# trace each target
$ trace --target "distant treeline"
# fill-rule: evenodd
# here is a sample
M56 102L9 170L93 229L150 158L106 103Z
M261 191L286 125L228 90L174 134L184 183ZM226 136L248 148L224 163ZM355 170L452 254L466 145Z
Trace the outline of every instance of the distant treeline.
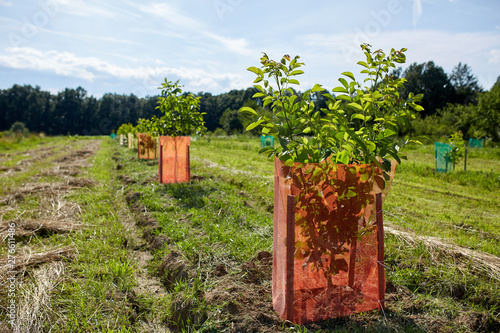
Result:
M91 96L81 87L74 89L68 88L54 95L38 87L14 85L12 88L0 90L0 131L8 130L14 122L23 122L31 132L44 132L49 135L71 134L86 135L104 135L116 131L121 124L126 123L136 124L139 118L150 118L154 115L160 116L157 106L157 95L140 98L132 94L124 95L108 93L99 98ZM425 109L413 123L409 132L416 135L445 136L461 129L465 137L480 137L500 141L499 129L500 115L500 77L490 91L485 91L478 83L469 66L459 63L449 75L442 68L430 61L422 64L414 63L404 70L398 69L391 74L408 79L405 88L401 93L405 97L409 92L425 94L421 104ZM211 131L221 128L230 133L241 132L250 120L238 114L237 110L244 105L258 108L258 102L251 98L257 90L253 87L242 90L234 90L218 95L202 92L197 94L201 99L201 112L207 113L204 117L207 129ZM317 108L324 106L324 97L317 93L314 97Z
M157 107L157 96L151 96L140 98L134 95L105 94L100 98L90 97L82 86L75 89L67 88L55 95L43 90L39 87L14 85L11 89L0 90L0 131L8 130L15 121L23 122L30 131L37 132L44 132L50 135L68 134L89 135L103 135L116 131L121 124L126 123L136 124L139 118L150 118L154 115L161 116ZM200 93L196 96L201 96L201 112L206 112L205 119L208 130L212 131L221 126L219 122L223 112L228 109L237 110L247 101L251 100L252 95L257 91L254 87L244 90L233 90L227 93L215 96L209 93Z

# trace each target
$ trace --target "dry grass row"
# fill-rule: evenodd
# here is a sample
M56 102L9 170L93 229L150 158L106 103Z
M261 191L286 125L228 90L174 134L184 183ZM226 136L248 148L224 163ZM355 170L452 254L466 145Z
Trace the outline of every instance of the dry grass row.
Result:
M5 277L9 271L14 271L18 274L20 274L30 267L34 267L49 263L73 259L77 252L76 246L71 245L39 253L33 253L27 248L23 248L25 252L15 255L15 262L12 266L9 262L7 258L0 258L0 277Z
M49 322L52 313L56 313L51 309L51 293L61 280L64 273L64 262L53 262L47 265L41 267L33 272L33 281L29 283L22 283L19 287L21 291L22 297L19 301L18 306L18 311L19 315L16 318L16 324L13 329L13 333L17 333L34 332L32 333L44 332L44 323Z
M17 220L0 221L0 239L5 240L9 233L8 230L13 223L15 227L15 235L18 237L32 236L38 234L67 233L82 228L83 224L77 224L69 220L45 219L39 219L35 220L31 219L15 219Z
M422 244L429 250L429 255L437 261L439 260L438 256L445 256L452 257L455 262L463 264L463 269L466 270L470 267L486 273L491 278L500 282L500 258L498 257L481 251L473 250L452 244L435 237L424 236L420 236L407 232L396 229L390 226L384 225L384 231L397 237L411 246ZM460 269L460 265L456 266Z

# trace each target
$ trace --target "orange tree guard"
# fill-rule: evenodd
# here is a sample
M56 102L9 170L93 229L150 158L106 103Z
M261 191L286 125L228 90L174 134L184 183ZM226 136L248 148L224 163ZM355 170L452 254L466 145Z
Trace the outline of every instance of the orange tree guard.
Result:
M159 179L160 183L174 183L189 182L190 176L190 166L189 153L190 137L188 136L173 137L165 136L160 136L160 146L159 169Z
M158 158L158 140L152 135L148 133L137 133L138 143L137 150L138 148L138 159L154 159Z
M137 138L134 137L134 134L130 133L127 134L127 139L128 147L129 149L136 148L137 148Z
M272 290L273 306L281 318L297 324L303 324L375 309L384 307L385 282L382 215L382 196L386 194L391 181L387 181L383 191L383 179L381 170L373 165L300 164L295 162L293 167L284 166L283 162L276 158L275 163L273 248L273 273ZM392 180L397 164L393 163L390 179Z

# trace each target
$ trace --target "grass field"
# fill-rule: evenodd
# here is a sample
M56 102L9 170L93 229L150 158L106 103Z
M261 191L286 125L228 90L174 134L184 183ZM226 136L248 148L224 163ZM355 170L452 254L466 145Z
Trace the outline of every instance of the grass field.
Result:
M384 221L386 225L387 307L383 314L377 311L301 326L282 322L271 308L271 264L265 253L272 253L273 162L258 153L260 141L246 137L210 137L193 141L191 147L191 182L184 184L159 185L157 161L138 160L136 150L130 150L107 138L47 138L0 147L0 231L5 245L0 250L0 261L8 256L6 223L16 222L16 281L20 284L15 293L18 324L29 327L28 331L77 332L99 331L114 332L386 332L494 332L500 329L500 160L500 149L486 149L469 151L467 170L442 174L433 172L434 154L432 146L417 146L407 151L408 159L398 169L389 195L384 204ZM6 282L1 290L0 305L7 310L9 289ZM0 317L6 324L9 319L6 310ZM4 282L8 274L4 269L0 273ZM40 254L39 262L33 262L34 254ZM28 227L37 221L38 227Z

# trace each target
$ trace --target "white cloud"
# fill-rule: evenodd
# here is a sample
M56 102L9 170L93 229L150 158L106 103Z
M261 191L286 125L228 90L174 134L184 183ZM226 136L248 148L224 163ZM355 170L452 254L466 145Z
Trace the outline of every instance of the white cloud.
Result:
M68 77L78 78L91 82L113 80L111 79L129 80L131 86L135 86L134 91L143 91L147 92L157 88L164 78L173 76L179 79L190 91L220 91L236 86L241 87L241 77L230 73L210 72L200 68L170 67L159 65L155 67L149 66L125 67L116 65L95 57L81 57L69 52L48 51L44 52L33 48L23 47L6 48L6 53L0 55L0 66L11 68L45 72Z
M248 47L247 41L243 38L234 39L226 37L211 33L205 33L204 35L220 43L226 50L243 55L247 55L252 52Z
M392 48L398 49L407 48L407 62L401 66L404 68L414 62L420 63L431 61L440 66L449 74L459 62L468 64L479 79L481 85L485 87L491 87L489 76L491 72L495 79L500 73L500 33L458 33L436 30L401 30L403 31L381 32L370 36L360 33L347 33L331 35L321 34L300 35L296 41L297 46L294 50L307 65L304 76L312 74L313 80L326 85L336 85L340 73L344 71L351 71L356 75L362 68L355 63L364 58L359 45L363 42L367 42L372 45L374 49L382 49L387 53Z
M487 54L489 54L489 58L488 63L495 64L500 64L500 49L494 49L496 50L492 50Z
M145 13L153 15L162 19L170 23L176 27L180 30L182 29L197 30L201 28L200 24L195 20L185 15L179 10L172 5L166 2L158 2L144 5L140 4L138 5L130 3L141 11Z
M192 38L196 36L207 37L214 41L218 42L225 50L242 55L247 54L250 52L247 41L243 38L230 38L210 32L209 29L200 22L184 14L171 4L163 2L157 2L144 5L137 5L131 4L143 12L158 17L171 24L172 30L164 31L160 30L152 33L160 34L166 36L178 38L185 38L189 35Z
M68 37L71 40L79 40L92 43L100 41L110 43L117 43L134 45L138 45L138 42L133 41L124 39L120 39L103 35L93 35L76 33L61 31L57 31L43 28L39 28L41 31L52 34L64 37Z
M351 63L353 58L362 55L359 46L362 42L367 42L377 49L381 48L387 51L391 48L408 48L407 56L415 61L432 60L438 64L463 57L462 62L469 58L481 57L492 48L500 48L500 33L457 33L435 30L421 30L417 31L403 30L368 35L360 32L331 35L315 34L304 35L299 38L298 42L306 45L305 49L312 49L312 53L321 50L321 54L337 57L342 56L341 63Z
M422 5L421 0L413 0L413 27L416 28L418 21L422 14Z
M12 1L4 0L0 0L0 6L12 7L13 5Z
M90 17L94 17L98 16L103 17L112 18L116 15L115 11L102 8L99 4L97 5L91 4L90 1L76 0L56 0L57 3L62 6L62 11L75 15L79 16Z

